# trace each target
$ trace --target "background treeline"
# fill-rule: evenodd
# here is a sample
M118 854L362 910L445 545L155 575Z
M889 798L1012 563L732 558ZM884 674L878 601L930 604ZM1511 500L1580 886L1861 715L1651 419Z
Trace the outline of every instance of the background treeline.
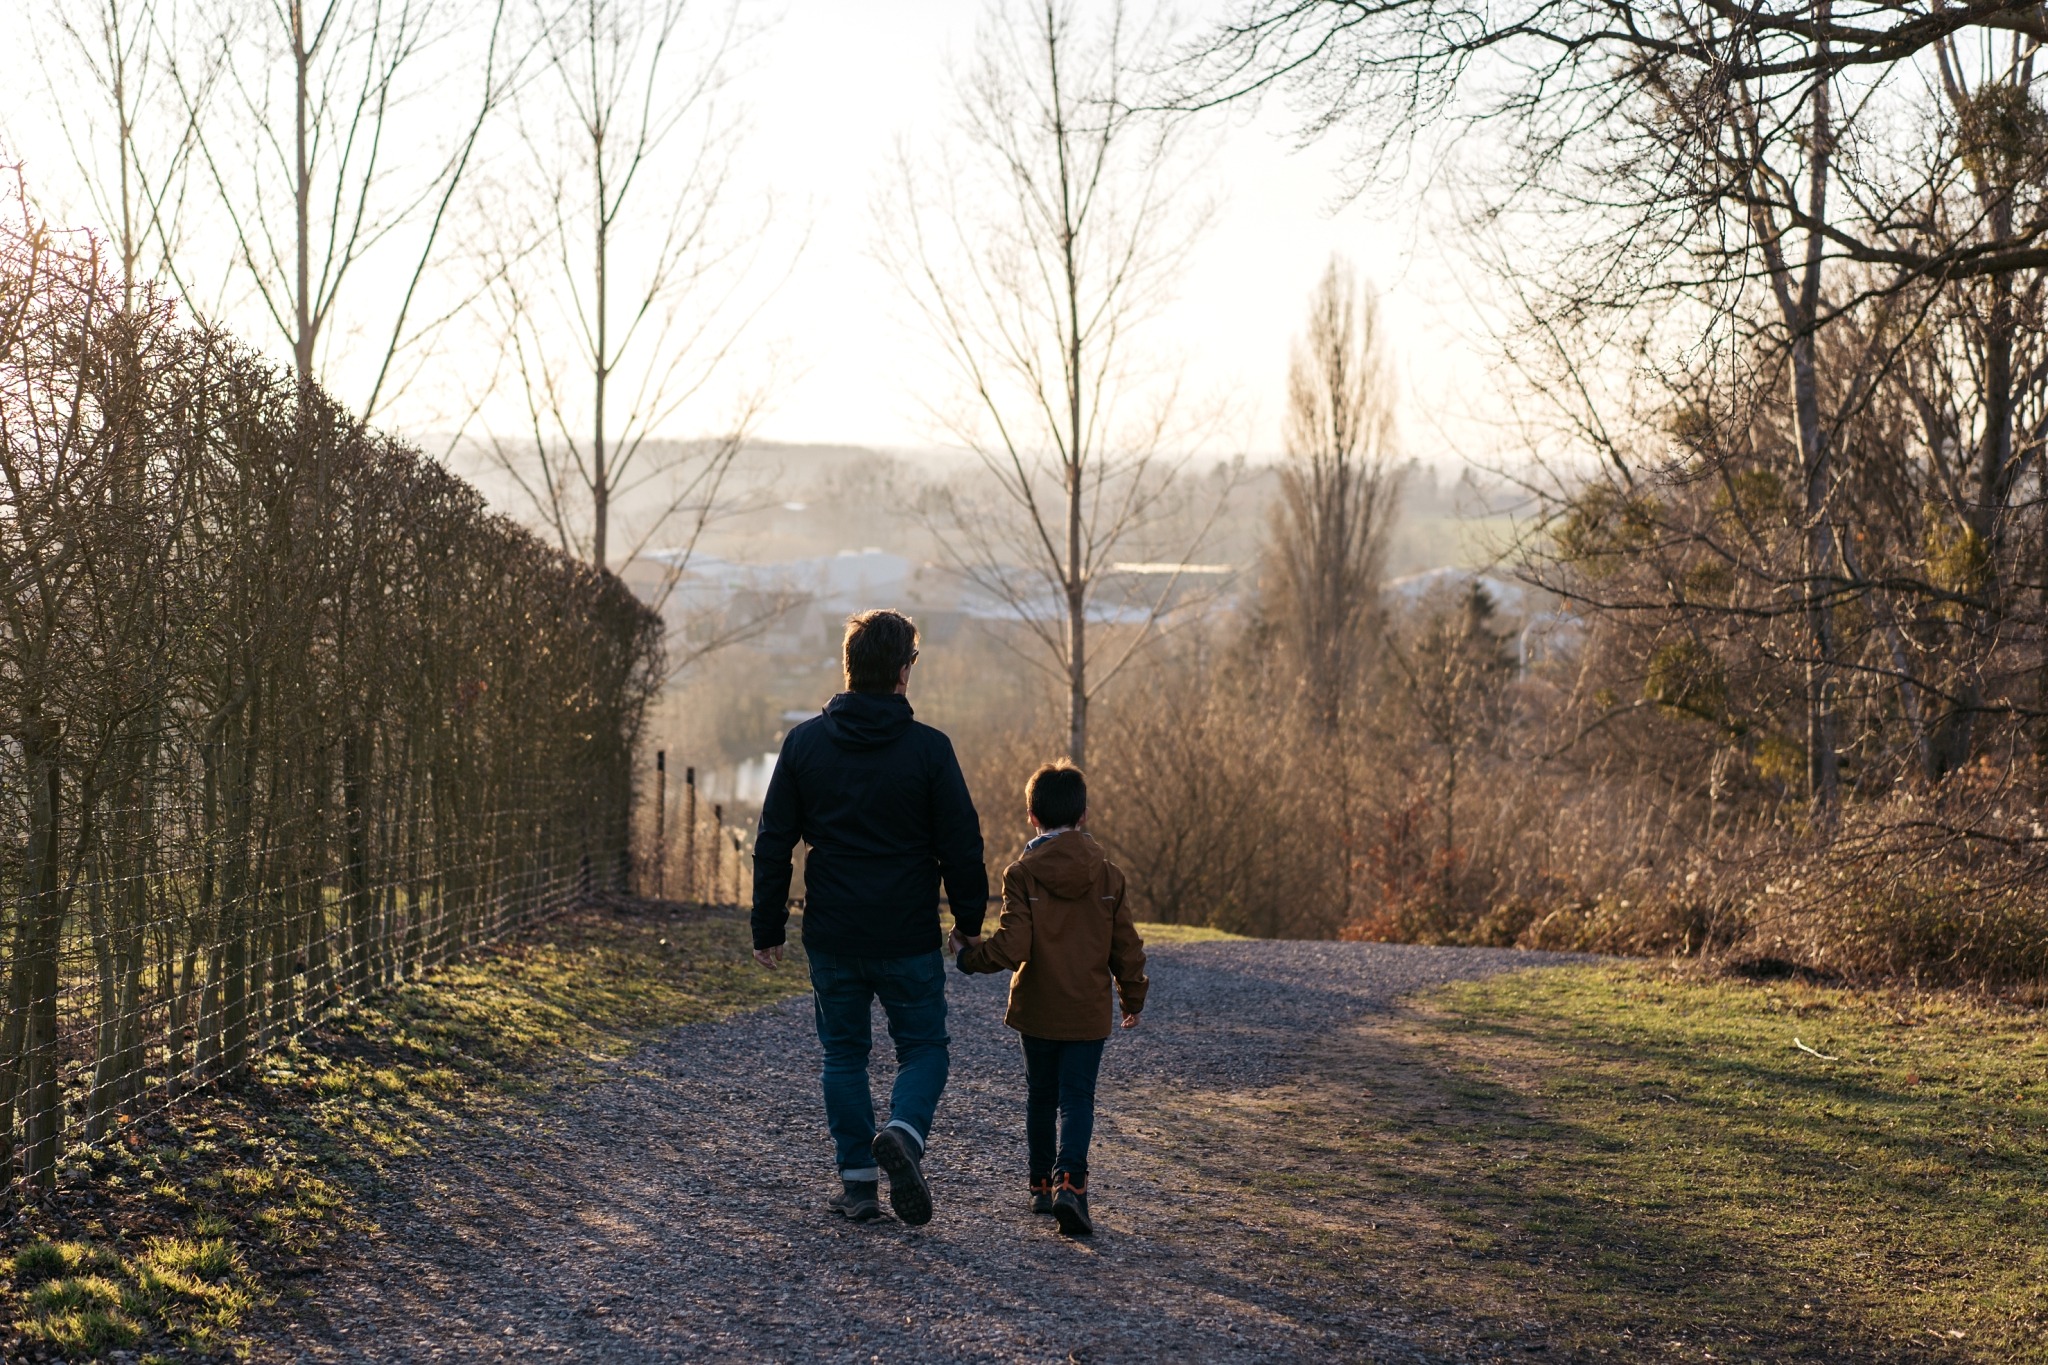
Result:
M1278 509L1254 610L1170 650L1163 680L1122 709L1102 804L1158 913L1271 931L1719 954L1759 966L2039 989L2048 976L2048 349L2042 278L2048 269L2048 112L2038 80L2045 25L2039 5L1512 3L1483 10L1382 0L1246 0L1191 58L1190 104L1280 91L1309 129L1357 132L1355 182L1389 184L1420 149L1451 183L1466 242L1497 284L1504 380L1492 396L1530 494L1522 534L1502 548L1501 575L1535 598L1509 623L1483 584L1392 602L1373 589L1369 486L1385 488L1372 405L1343 398L1374 365L1368 327L1341 348L1344 287L1318 297L1291 389L1290 486Z
M981 264L919 257L927 307L980 407L958 435L1006 493L976 506L955 564L1014 610L1016 654L1062 692L1065 736L1050 713L1012 721L1017 745L984 744L989 809L1015 811L1014 774L1062 747L1096 776L1098 828L1130 865L1149 914L1256 931L1726 954L1764 966L2010 984L2048 978L2043 772L2048 753L2048 318L2048 111L2040 87L2041 6L1541 0L1481 7L1388 0L1241 0L1206 33L1149 52L1140 25L1091 24L1079 5L1014 11L964 98L993 189L960 241L1001 243ZM1352 188L1425 196L1423 165L1488 291L1502 349L1498 391L1471 396L1529 497L1494 579L1440 575L1438 591L1384 591L1397 393L1366 290L1334 269L1315 297L1288 385L1287 456L1253 590L1231 611L1119 592L1118 562L1199 563L1200 536L1152 535L1190 474L1155 407L1129 403L1146 368L1124 350L1157 280L1106 262L1171 263L1188 227L1163 206L1171 137L1135 116L1261 98L1291 101L1303 134L1350 133ZM1073 165L1124 214L1051 218ZM1131 92L1162 70L1173 89Z
M313 386L219 333L178 324L171 308L109 267L97 238L47 231L14 199L0 240L0 811L0 1171L45 1184L67 1145L101 1138L119 1115L244 1062L346 999L410 973L626 870L633 743L660 664L660 622L613 578L485 511L478 494L411 448L366 427Z
M1266 934L1712 955L1764 969L2030 988L2048 979L2048 880L2041 797L2048 738L2048 530L2041 458L2048 393L2039 290L1980 280L1927 285L1924 297L1851 302L1819 351L1835 461L1820 507L1810 499L1788 368L1753 353L1741 367L1682 376L1626 460L1531 481L1523 532L1496 569L1386 592L1381 567L1401 478L1392 454L1393 394L1370 291L1334 267L1315 299L1290 383L1289 455L1245 610L1170 633L1104 712L1097 765L1097 825L1134 871L1144 916ZM1027 741L994 759L982 784L995 811L1015 806L1006 775L1027 757Z

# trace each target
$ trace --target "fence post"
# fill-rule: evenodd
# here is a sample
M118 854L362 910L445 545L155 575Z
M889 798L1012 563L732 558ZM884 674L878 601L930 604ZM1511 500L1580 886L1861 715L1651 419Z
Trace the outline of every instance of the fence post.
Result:
M710 895L715 904L723 889L723 803L714 803L713 810L715 832L711 842L713 858L710 881Z
M697 871L696 856L697 792L694 766L686 766L685 779L685 795L686 807L684 827L685 831L684 872L686 880L683 890L683 900L692 901L696 898Z
M742 880L744 867L743 850L743 834L735 829L731 834L731 839L734 850L733 902L736 907L742 905Z
M656 773L657 777L654 888L656 899L665 899L665 876L666 854L665 829L666 782L665 751L658 750L656 756Z

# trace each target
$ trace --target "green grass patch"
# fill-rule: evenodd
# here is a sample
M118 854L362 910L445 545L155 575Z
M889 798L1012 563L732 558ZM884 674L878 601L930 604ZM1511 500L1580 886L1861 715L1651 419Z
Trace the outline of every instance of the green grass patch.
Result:
M244 1352L252 1319L326 1255L341 1229L367 1225L361 1192L392 1159L428 1153L440 1128L496 1107L539 1102L554 1086L573 1085L667 1027L715 1019L809 989L801 953L771 974L753 962L745 916L626 902L573 911L466 960L404 985L256 1062L250 1075L185 1100L168 1114L123 1126L105 1144L66 1161L57 1198L0 1235L0 1360L86 1360L135 1349L158 1361L212 1359Z
M1637 964L1542 969L1443 987L1398 1012L1367 1017L1303 1050L1290 1074L1250 1089L1133 1088L1125 1112L1168 1116L1140 1137L1173 1151L1191 1213L1154 1234L1198 1258L1227 1225L1233 1266L1261 1285L1284 1266L1286 1302L1309 1316L1364 1293L1395 1316L1388 1325L1445 1357L1643 1361L2048 1361L2048 1016L1979 1001L1713 978Z
M257 1305L257 1291L242 1255L223 1238L195 1239L172 1237L152 1239L138 1255L71 1242L34 1241L16 1251L18 1345L55 1352L61 1358L97 1357L109 1351L129 1349L152 1337L182 1354L203 1356L231 1346L249 1311ZM76 1273L88 1265L94 1273ZM23 1265L32 1268L24 1281Z
M39 1240L17 1248L13 1258L13 1269L18 1282L31 1285L94 1270L106 1269L118 1264L118 1258L98 1248L80 1242Z
M1141 922L1136 926L1146 945L1230 941L1246 941L1244 936L1204 926L1149 922Z
M61 1278L44 1282L28 1292L25 1303L26 1313L22 1326L25 1339L68 1355L87 1354L130 1348L141 1340L145 1329L138 1313L129 1310L136 1307L134 1295L110 1277L96 1275Z
M593 1074L593 1063L616 1060L662 1029L719 1018L809 990L801 952L770 973L754 962L744 916L676 913L653 907L628 905L578 911L557 918L483 956L443 968L424 981L406 985L321 1031L313 1047L280 1054L266 1065L266 1080L295 1091L323 1134L349 1156L375 1166L393 1157L414 1154L455 1110L543 1091Z
M2048 1360L2048 1020L2039 1014L1945 996L1875 995L1804 985L1684 977L1642 966L1531 971L1441 990L1423 1050L1445 1064L1459 1096L1439 1134L1454 1143L1462 1181L1434 1202L1457 1225L1512 1233L1517 1252L1487 1265L1499 1296L1541 1295L1587 1347L1642 1352L1653 1336L1725 1357L1948 1358L1994 1361Z

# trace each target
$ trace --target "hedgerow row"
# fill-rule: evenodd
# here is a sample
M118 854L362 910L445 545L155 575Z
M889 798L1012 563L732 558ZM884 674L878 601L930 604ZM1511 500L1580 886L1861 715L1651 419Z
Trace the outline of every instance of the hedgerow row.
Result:
M625 874L630 823L632 746L659 672L660 621L612 576L560 553L487 509L476 491L406 444L367 428L320 392L221 333L180 323L166 300L146 294L127 309L93 239L52 232L24 214L0 233L0 810L0 1181L14 1195L51 1182L63 1154L192 1083L234 1070L340 1005Z

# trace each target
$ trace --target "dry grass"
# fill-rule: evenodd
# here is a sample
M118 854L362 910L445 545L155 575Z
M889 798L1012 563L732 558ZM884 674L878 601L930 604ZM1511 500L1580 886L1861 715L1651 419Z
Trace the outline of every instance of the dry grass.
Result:
M1171 924L1155 922L1141 922L1136 925L1145 944L1195 943L1233 941L1245 941L1244 936L1200 925Z

